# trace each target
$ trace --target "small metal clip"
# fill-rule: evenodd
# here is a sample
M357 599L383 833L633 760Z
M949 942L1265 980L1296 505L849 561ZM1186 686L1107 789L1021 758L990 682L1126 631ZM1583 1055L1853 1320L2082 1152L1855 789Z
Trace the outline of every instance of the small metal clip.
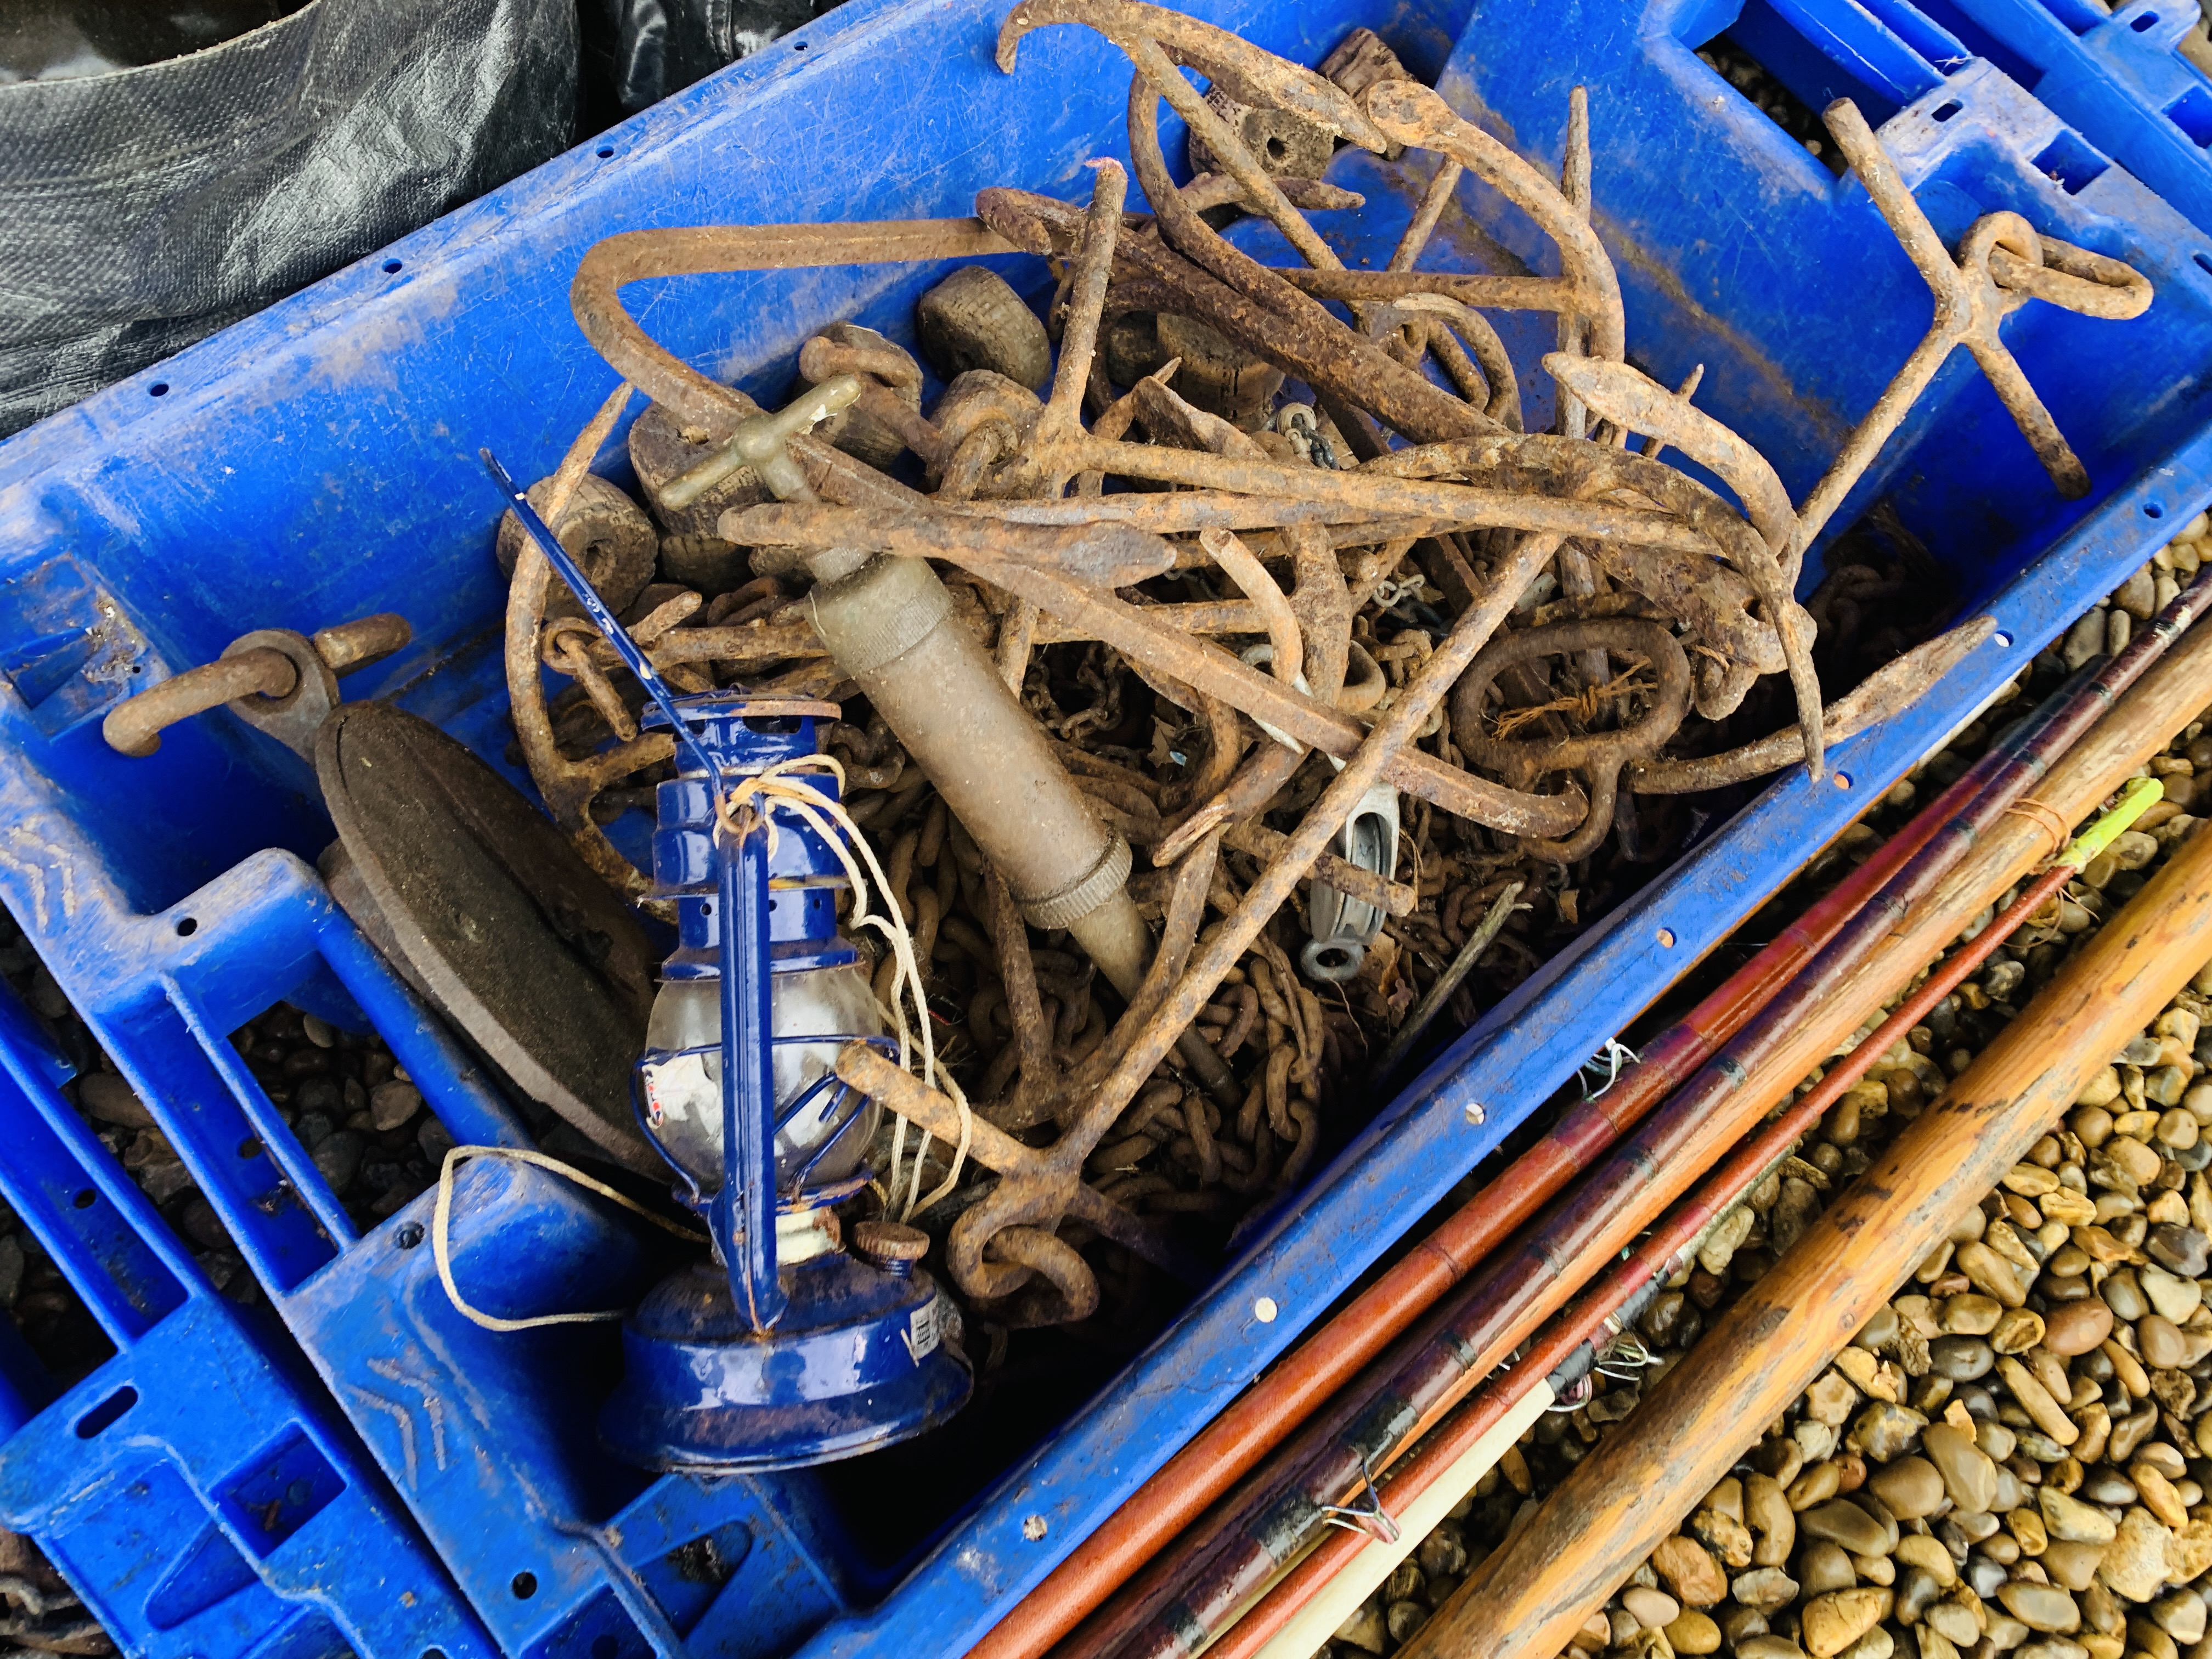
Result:
M1589 1403L1595 1393L1590 1373L1586 1372L1573 1382L1546 1409L1552 1414L1569 1414Z
M1594 1369L1609 1377L1626 1382L1638 1382L1642 1370L1657 1364L1659 1361L1633 1333L1622 1333L1600 1356Z
M1364 1533L1386 1544L1396 1543L1401 1536L1401 1529L1385 1508L1364 1454L1361 1457L1364 1497L1352 1505L1318 1505L1319 1512L1330 1524Z
M1640 1063L1639 1055L1616 1038L1608 1038L1601 1052L1578 1068L1582 1081L1582 1097L1586 1103L1603 1096L1617 1082L1624 1066ZM1594 1089L1590 1086L1590 1080L1602 1068L1605 1080Z

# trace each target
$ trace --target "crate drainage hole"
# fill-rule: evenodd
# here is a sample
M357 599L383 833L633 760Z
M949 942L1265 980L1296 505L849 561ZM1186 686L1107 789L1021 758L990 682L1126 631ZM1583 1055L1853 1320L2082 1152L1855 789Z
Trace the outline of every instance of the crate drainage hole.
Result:
M1843 156L1814 109L1765 66L1750 43L1732 32L1723 32L1695 47L1696 55L1779 129L1832 173L1839 176L1843 170Z
M174 931L178 936L188 938L195 934L198 929L198 923L196 918L187 917L176 922Z
M2162 517L2164 510L2161 504L2155 502L2146 502L2142 508L2144 516L2154 520Z
M386 261L382 264L382 269L386 274L398 274L403 269L403 262L394 259Z
M538 1588L538 1582L534 1575L527 1571L515 1574L511 1582L511 1589L517 1599L526 1600L534 1595Z
M96 1200L96 1194L92 1188L86 1188L79 1191L74 1195L73 1201L74 1207L81 1210L91 1207Z
M138 1397L136 1389L127 1386L118 1390L80 1419L75 1427L75 1433L80 1439L91 1440L119 1419L137 1404Z
M1958 100L1948 100L1932 113L1932 119L1938 124L1948 122L1960 112L1962 106Z
M1992 635L1993 642L2000 648L2009 648L2013 642L2013 637L2008 631L1999 630Z
M602 147L596 151L596 155L599 159L611 159L615 153L612 147Z
M170 389L167 382L156 382L149 388L149 395L156 398L165 396Z

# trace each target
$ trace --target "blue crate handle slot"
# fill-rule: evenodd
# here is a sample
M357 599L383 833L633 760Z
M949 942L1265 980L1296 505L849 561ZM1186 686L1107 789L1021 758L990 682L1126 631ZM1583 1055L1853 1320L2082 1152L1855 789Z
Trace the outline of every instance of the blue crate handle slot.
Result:
M0 1520L36 1540L127 1652L167 1659L213 1651L254 1655L347 1644L366 1659L415 1659L434 1646L454 1659L496 1659L496 1650L348 1428L311 1401L204 1274L144 1195L57 1091L46 1037L13 992L0 987L0 1133L10 1150L0 1164L0 1192L46 1249L118 1352L70 1389L58 1391L8 1322L0 1344Z

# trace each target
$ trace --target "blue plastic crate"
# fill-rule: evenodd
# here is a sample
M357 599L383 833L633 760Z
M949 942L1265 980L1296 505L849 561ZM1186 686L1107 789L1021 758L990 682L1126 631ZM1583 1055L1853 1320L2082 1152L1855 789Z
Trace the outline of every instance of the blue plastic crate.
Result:
M358 1238L222 1035L280 997L381 1030L458 1140L516 1141L521 1130L336 910L307 864L331 834L304 767L221 714L173 730L153 760L124 761L100 744L95 718L134 685L211 656L248 627L314 628L380 609L409 615L418 643L349 690L392 695L498 760L505 742L490 501L472 457L487 442L519 471L547 470L612 383L567 317L568 279L599 236L649 225L957 215L989 184L1087 194L1086 158L1118 147L1127 66L1103 41L1070 28L1032 35L1012 77L992 66L996 1L855 0L810 28L306 293L0 447L0 891L178 1145L286 1320L503 1650L516 1654L960 1652L1576 1068L2212 493L2212 437L2197 364L2212 338L2212 279L2196 228L1996 71L1901 103L1883 137L1944 234L1996 207L2146 270L2160 298L2133 324L2023 312L2008 337L2090 470L2092 497L2061 504L1985 386L1954 364L1874 479L1998 633L1913 711L1836 750L1833 781L1784 777L1454 1046L1125 1373L959 1517L888 1595L813 1481L653 1482L608 1463L589 1439L612 1333L497 1339L453 1316L400 1215ZM1929 297L1856 184L1838 180L1694 57L1728 8L1493 2L1458 53L1463 5L1331 10L1224 0L1195 10L1308 64L1363 22L1527 152L1556 160L1570 85L1591 87L1598 223L1625 276L1632 353L1661 379L1705 362L1700 404L1753 440L1800 493L1927 325ZM659 337L702 367L779 398L807 333L846 316L909 339L911 302L941 270L883 268L691 278L634 292ZM647 1270L637 1237L574 1191L502 1166L471 1166L458 1193L458 1268L477 1300L503 1312L600 1304ZM1331 176L1369 193L1365 214L1327 226L1352 262L1382 264L1423 182L1419 167L1345 154ZM1526 229L1469 185L1461 204L1496 246L1543 263ZM1437 250L1476 265L1486 243L1449 221ZM280 1166L305 1208L265 1206ZM1032 294L1049 283L1037 262L1006 261Z
M294 1375L279 1333L255 1329L250 1316L218 1295L145 1198L56 1090L70 1073L11 990L0 989L0 1193L37 1237L118 1352L65 1389L47 1375L8 1320L0 1328L0 1522L33 1538L126 1653L160 1659L234 1654L264 1659L412 1659L434 1648L453 1659L491 1659L496 1650L341 1418Z
M2054 157L2050 170L2061 174L2107 155L2160 195L2199 229L2212 232L2212 82L2178 49L2201 15L2192 0L2134 0L2110 12L2085 0L1745 0L1725 23L1732 37L1815 110L1836 95L1856 97L1872 119L1881 119L1960 74L1992 64L2094 147L2092 155Z
M2212 228L2212 81L2179 50L2182 40L2200 21L2197 6L2160 0L2132 0L2109 13L2082 0L1918 0L1931 17L1943 21L1966 48L1996 63L2034 93L2038 99L2158 191L2202 229Z

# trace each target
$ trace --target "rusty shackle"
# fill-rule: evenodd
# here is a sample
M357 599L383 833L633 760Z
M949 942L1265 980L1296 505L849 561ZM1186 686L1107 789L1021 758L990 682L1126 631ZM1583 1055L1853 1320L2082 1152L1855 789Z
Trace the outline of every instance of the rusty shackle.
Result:
M397 613L380 613L317 631L312 637L288 629L257 629L234 639L216 660L185 671L131 697L107 714L101 728L105 739L117 752L134 757L149 757L160 747L160 733L169 726L219 706L228 706L241 719L304 756L310 753L315 732L340 699L337 678L392 655L411 642L411 627Z

